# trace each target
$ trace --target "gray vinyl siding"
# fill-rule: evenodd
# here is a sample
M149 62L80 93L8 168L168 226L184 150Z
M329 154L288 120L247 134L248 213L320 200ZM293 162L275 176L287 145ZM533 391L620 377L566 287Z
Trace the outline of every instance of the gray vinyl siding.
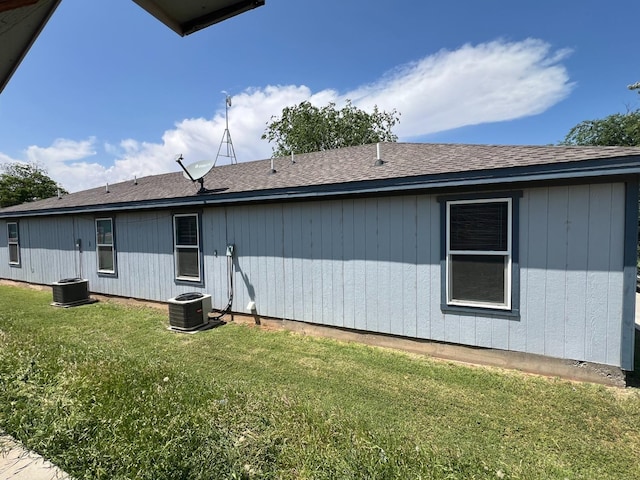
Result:
M510 345L509 349L517 349L556 357L580 359L601 363L619 365L621 356L620 343L622 325L624 238L624 184L603 184L532 190L524 199L521 212L521 237L528 245L521 244L521 269L523 300L526 304L521 306L522 321L527 327L524 337L527 343ZM519 331L515 336L522 343L522 336Z
M519 203L520 318L499 318L488 315L442 313L441 309L440 208L436 195L417 195L207 208L202 212L201 245L203 256L203 282L194 284L175 281L171 211L114 214L117 276L99 276L96 272L94 217L51 217L20 220L21 268L9 268L5 225L0 230L0 277L46 284L61 278L78 275L79 254L74 249L75 238L83 239L83 272L93 292L164 301L187 290L211 293L215 309L227 304L227 244L235 244L234 271L235 294L233 310L243 312L250 301L255 302L258 315L375 332L609 364L632 370L631 357L623 353L623 311L632 311L624 304L623 285L625 221L625 183L526 188Z
M239 311L250 300L255 300L259 315L484 347L512 350L620 366L623 295L624 183L531 189L525 191L520 202L520 275L521 319L506 319L483 315L442 314L439 307L441 284L439 258L440 235L438 203L432 195L317 202L289 205L255 206L229 210L229 216L249 217L239 222L244 229L229 226L228 238L238 246L238 262L244 281L238 285ZM269 285L282 288L269 293ZM272 242L271 236L283 235Z
M173 297L173 281L175 273L173 250L173 216L168 212L148 213L123 213L115 216L115 240L117 260L117 277L99 276L94 268L90 286L99 285L104 293L148 299L167 299Z
M8 279L43 284L49 284L60 279L80 276L81 270L87 267L86 259L77 254L75 246L75 239L82 237L87 228L92 229L93 222L92 217L45 217L41 218L31 218L19 220L19 239L21 262L19 267L9 267L8 258L6 231L6 223L2 224L0 255L0 277Z

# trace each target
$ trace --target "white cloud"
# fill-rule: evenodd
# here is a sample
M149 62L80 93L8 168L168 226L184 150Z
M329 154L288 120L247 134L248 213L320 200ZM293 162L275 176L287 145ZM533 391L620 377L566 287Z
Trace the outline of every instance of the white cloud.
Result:
M50 147L29 146L23 153L22 158L12 158L7 155L0 153L0 164L17 162L34 163L46 170L51 178L67 189L78 190L94 186L104 180L106 171L102 165L88 161L88 158L96 155L94 137L81 141L76 141L65 139L56 139Z
M376 104L382 111L395 109L401 113L401 121L395 129L401 140L469 125L509 120L542 113L568 95L572 88L566 69L561 63L568 54L568 50L552 51L550 45L540 40L529 39L519 42L495 41L474 46L467 44L454 51L444 50L388 72L379 80L351 91L341 93L329 89L313 93L307 86L270 86L248 89L233 96L233 104L229 113L229 128L238 161L269 158L272 146L260 138L271 116L279 114L283 108L308 100L319 107L333 101L340 105L350 98L357 107L370 111ZM211 119L191 118L176 122L173 128L164 132L161 143L140 142L132 138L122 140L118 145L106 144L102 147L99 164L95 138L79 141L58 139L49 147L29 146L22 159L12 159L0 152L0 163L11 161L35 161L46 168L51 177L72 191L147 175L178 170L174 157L181 153L187 163L215 157L225 129L224 106ZM223 157L218 164L228 163L228 159Z
M497 41L476 46L466 45L455 51L444 50L391 72L377 83L361 88L349 94L359 108L370 109L376 104L383 110L397 109L401 114L401 122L396 130L399 137L412 137L482 123L510 120L541 113L567 96L572 88L566 69L559 63L570 53L566 50L552 52L549 45L539 40L529 39L521 42L509 43Z

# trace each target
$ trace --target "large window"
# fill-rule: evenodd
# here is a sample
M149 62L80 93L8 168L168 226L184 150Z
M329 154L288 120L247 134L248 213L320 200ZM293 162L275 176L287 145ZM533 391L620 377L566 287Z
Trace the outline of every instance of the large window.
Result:
M176 214L174 217L174 246L175 258L176 278L180 280L200 281L200 254L199 235L198 214Z
M446 201L446 305L469 307L480 307L504 310L510 310L512 306L512 260L513 198L492 198L488 199Z
M98 265L98 273L115 274L115 252L113 222L113 218L98 218L96 221L96 242Z
M8 222L7 225L8 240L9 258L9 265L20 265L20 254L19 241L18 222Z

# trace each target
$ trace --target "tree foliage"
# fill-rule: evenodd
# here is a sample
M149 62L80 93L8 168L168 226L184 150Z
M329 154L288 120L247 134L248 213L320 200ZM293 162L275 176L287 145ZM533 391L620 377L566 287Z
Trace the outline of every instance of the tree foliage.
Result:
M622 114L613 114L601 119L584 121L573 127L566 136L562 144L567 145L619 146L640 146L640 109Z
M5 207L19 204L30 201L47 198L57 195L59 189L61 194L69 193L62 188L59 188L56 182L49 177L44 169L33 163L28 164L16 162L2 166L3 173L0 174L0 207Z
M640 109L635 109L623 114L619 113L610 115L602 119L588 120L581 122L572 128L565 137L561 144L566 145L614 146L640 146ZM640 94L640 81L626 87L630 90L637 90Z
M306 153L372 143L383 141L392 142L397 141L397 136L391 131L395 124L399 122L399 114L395 109L390 112L381 111L375 106L372 113L368 113L353 106L349 99L343 109L338 110L333 102L321 108L314 106L309 102L305 101L296 106L284 108L280 117L271 117L271 121L267 123L267 128L261 138L275 143L273 150L273 156L285 156L291 153Z

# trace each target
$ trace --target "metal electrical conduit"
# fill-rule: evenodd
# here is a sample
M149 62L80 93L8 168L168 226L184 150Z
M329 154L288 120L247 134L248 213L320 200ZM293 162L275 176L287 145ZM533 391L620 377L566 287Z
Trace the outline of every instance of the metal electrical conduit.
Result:
M233 302L234 290L234 286L233 275L234 271L233 258L235 253L233 244L227 246L226 254L227 260L227 286L228 302L226 306L223 310L219 311L218 315L214 317L209 317L209 320L220 321L224 315L229 313L231 310Z

